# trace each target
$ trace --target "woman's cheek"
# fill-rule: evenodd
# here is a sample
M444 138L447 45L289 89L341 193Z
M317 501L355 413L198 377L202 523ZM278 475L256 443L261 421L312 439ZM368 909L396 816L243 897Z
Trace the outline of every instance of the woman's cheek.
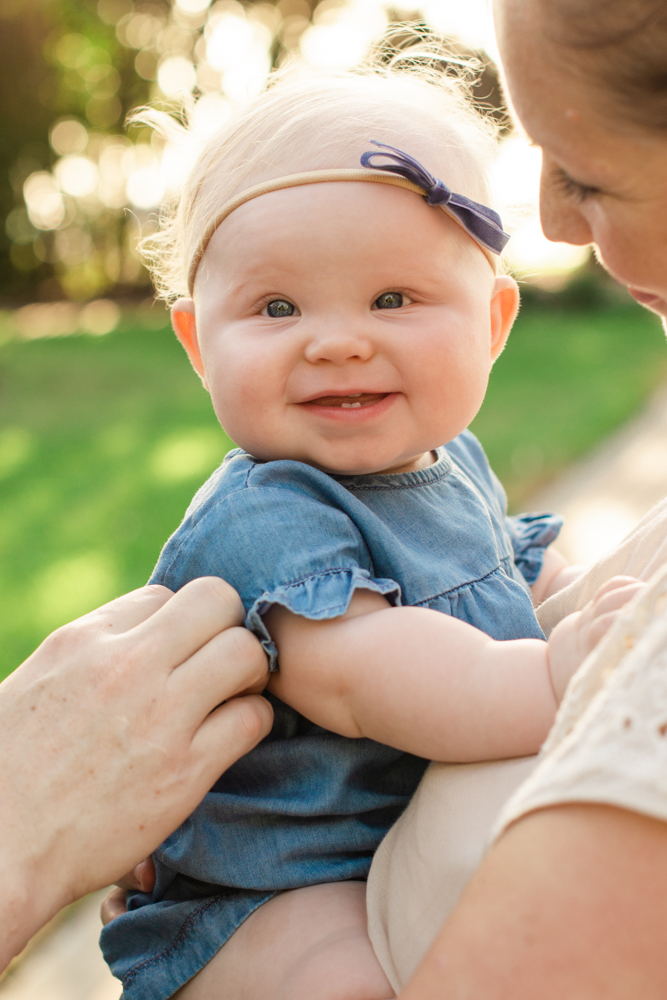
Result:
M597 258L604 268L622 285L645 288L650 279L650 270L645 267L643 247L634 245L626 232L616 230L608 225L600 225L596 234L595 248Z

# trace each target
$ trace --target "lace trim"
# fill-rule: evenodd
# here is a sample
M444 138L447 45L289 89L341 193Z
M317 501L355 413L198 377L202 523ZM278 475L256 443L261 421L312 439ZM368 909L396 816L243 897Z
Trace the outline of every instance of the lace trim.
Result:
M662 568L651 580L647 589L632 602L597 649L588 657L570 684L554 726L540 754L537 769L504 807L494 831L496 836L519 817L537 809L566 802L600 802L630 809L667 821L667 567Z

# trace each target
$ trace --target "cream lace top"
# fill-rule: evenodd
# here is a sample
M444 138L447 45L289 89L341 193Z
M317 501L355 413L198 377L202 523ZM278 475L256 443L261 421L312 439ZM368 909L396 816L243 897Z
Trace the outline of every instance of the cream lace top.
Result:
M630 605L571 682L555 724L541 752L537 768L503 808L496 827L496 835L521 816L536 809L567 802L597 802L619 806L667 821L667 564L667 500L660 503L619 548L582 579L544 604L538 614L547 629L563 616L583 604L604 580L621 572L644 577L659 564L646 590Z

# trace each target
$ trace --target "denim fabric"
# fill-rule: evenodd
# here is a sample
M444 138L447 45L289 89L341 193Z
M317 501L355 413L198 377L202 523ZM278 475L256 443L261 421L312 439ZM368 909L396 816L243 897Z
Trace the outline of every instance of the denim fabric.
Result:
M344 613L356 589L370 589L385 595L392 604L428 607L469 622L495 638L542 637L525 579L514 563L523 558L530 575L537 575L540 548L558 534L559 520L550 516L506 522L505 495L474 436L467 431L438 452L438 462L426 469L406 474L332 477L297 461L260 462L237 448L196 495L181 525L163 549L152 579L175 590L202 574L224 577L239 591L246 610L246 626L260 638L275 670L278 654L261 616L275 603L311 619L329 619ZM352 741L321 729L269 694L276 715L271 735L221 777L197 810L156 852L157 883L152 894L134 894L126 914L112 922L102 933L102 947L115 975L122 979L126 1000L165 1000L210 960L246 917L278 891L323 882L365 878L378 843L406 805L427 764L424 760L365 739Z
M545 550L557 537L562 527L563 521L560 516L549 513L527 513L506 518L506 523L513 547L515 562L527 583L531 586L536 582L542 568Z

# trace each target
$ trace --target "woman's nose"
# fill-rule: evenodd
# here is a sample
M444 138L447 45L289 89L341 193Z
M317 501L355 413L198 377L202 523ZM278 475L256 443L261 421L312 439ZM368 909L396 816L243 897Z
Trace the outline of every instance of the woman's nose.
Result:
M564 242L576 245L586 245L595 241L588 223L573 195L569 194L558 181L553 167L545 156L543 160L540 187L540 219L543 230L548 239L557 242Z
M312 363L327 361L336 365L342 365L351 360L367 360L375 353L371 340L360 331L353 328L353 321L346 322L343 318L338 322L332 323L318 329L310 339L305 349L305 358Z

